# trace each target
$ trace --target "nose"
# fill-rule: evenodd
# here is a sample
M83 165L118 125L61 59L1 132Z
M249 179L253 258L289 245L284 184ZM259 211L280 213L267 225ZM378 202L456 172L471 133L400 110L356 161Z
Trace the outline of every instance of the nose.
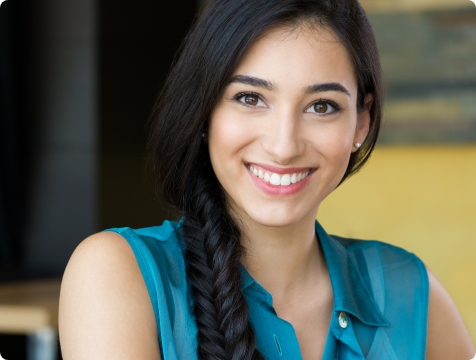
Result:
M271 156L272 160L279 164L285 165L291 163L296 158L302 154L305 148L305 142L301 134L301 128L300 117L292 111L283 111L279 113L277 111L272 115L266 128L266 132L262 139L262 148Z

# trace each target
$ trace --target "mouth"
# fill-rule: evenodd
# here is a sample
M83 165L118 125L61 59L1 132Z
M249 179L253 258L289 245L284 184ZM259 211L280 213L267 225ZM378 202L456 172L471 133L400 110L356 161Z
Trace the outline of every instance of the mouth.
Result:
M256 165L246 164L246 167L251 174L256 177L261 179L266 182L272 185L286 187L300 182L307 178L315 169L310 168L305 170L292 172L288 173L278 173L267 170L261 167Z

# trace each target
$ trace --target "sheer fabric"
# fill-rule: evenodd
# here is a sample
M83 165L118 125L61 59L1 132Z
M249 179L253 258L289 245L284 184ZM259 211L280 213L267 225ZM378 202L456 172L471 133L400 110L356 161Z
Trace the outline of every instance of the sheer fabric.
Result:
M316 233L323 251L328 267L334 295L334 305L323 360L340 359L352 360L356 359L383 360L409 359L416 360L425 358L427 319L429 291L428 278L425 266L416 256L402 249L377 241L363 241L331 236L316 221ZM123 228L109 229L122 235L130 245L135 255L146 284L154 311L158 329L158 339L163 360L190 360L197 359L196 325L192 314L193 302L185 274L184 245L181 236L181 222L166 221L160 226L138 229ZM273 307L271 294L252 278L242 267L242 288L250 309L250 321L256 334L258 348L266 359L302 359L296 334L291 324L278 317Z

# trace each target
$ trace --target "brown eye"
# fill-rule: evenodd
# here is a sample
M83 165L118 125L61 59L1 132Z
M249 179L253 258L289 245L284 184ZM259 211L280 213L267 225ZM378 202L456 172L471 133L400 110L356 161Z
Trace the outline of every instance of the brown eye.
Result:
M246 95L244 99L244 102L249 105L256 106L258 104L259 98L257 96L253 95Z
M328 104L324 102L316 102L318 103L314 104L314 111L317 113L327 113L328 109Z
M325 116L333 114L338 112L342 109L337 104L333 102L333 101L320 99L314 103L309 106L309 108L307 108L305 112L314 114L318 116Z
M234 96L234 100L247 106L251 108L261 108L266 107L266 105L259 94L251 93L252 92L248 93L240 93Z

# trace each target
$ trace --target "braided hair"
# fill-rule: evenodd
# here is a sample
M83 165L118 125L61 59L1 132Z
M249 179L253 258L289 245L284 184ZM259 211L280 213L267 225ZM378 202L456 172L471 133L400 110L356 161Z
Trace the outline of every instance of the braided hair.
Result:
M184 217L183 236L186 246L187 279L190 283L194 300L194 314L198 330L198 359L230 359L235 360L264 359L256 348L255 336L248 319L249 310L241 289L240 261L245 254L240 242L240 224L231 216L224 191L213 171L207 146L202 137L211 113L242 56L256 38L264 32L279 26L298 26L306 22L320 24L334 31L346 48L353 64L358 86L357 109L363 109L365 95L372 92L374 99L370 112L371 120L369 134L359 150L352 154L343 180L360 169L369 157L376 143L381 119L382 93L381 69L375 40L366 16L357 0L214 0L205 10L187 36L153 111L149 145L160 191L170 203L177 207Z

